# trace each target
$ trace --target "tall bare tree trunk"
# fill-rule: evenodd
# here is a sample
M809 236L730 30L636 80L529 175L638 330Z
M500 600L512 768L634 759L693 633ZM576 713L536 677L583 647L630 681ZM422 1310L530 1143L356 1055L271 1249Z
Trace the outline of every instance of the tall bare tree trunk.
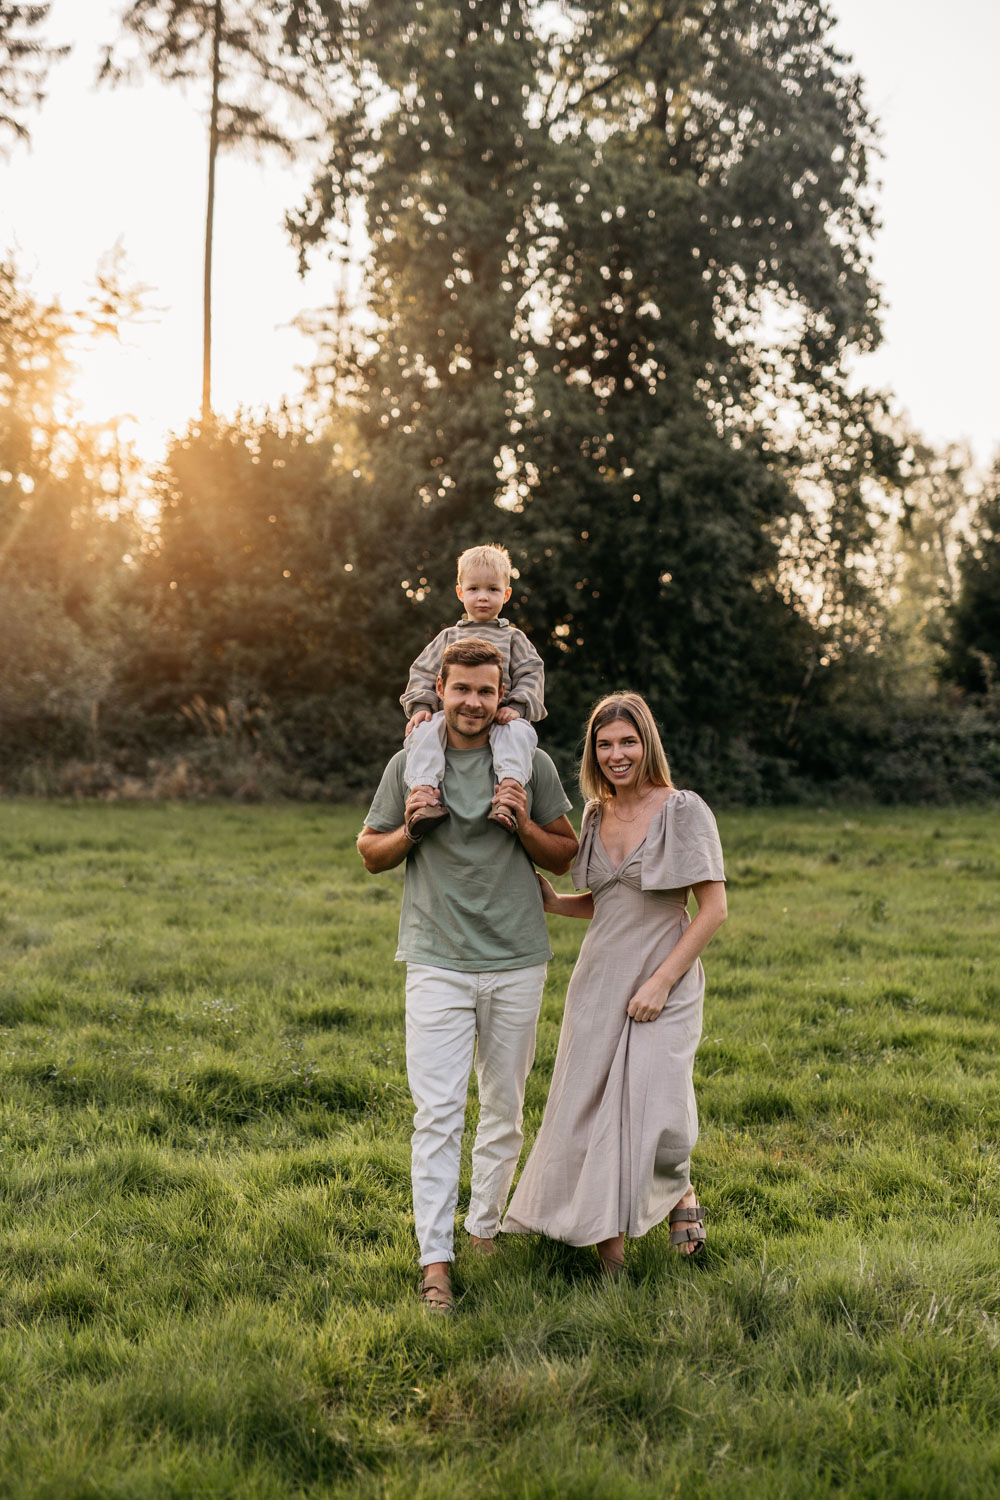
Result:
M202 431L207 430L211 419L211 355L212 265L216 163L219 143L218 120L221 67L220 62L221 35L223 20L223 0L214 0L213 12L212 59L212 84L211 99L207 206L206 211L203 300L203 357L201 419Z

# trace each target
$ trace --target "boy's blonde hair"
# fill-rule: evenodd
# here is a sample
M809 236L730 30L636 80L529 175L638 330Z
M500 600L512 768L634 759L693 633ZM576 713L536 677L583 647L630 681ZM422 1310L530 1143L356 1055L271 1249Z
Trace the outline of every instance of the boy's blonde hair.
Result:
M639 764L636 785L640 788L647 780L653 785L673 789L669 765L652 713L645 701L637 694L627 692L607 696L597 704L589 719L579 774L579 784L585 798L606 801L617 795L601 769L596 755L596 740L600 731L619 719L630 723L635 729L643 748L643 756Z
M494 574L503 581L505 588L510 586L511 572L511 562L509 554L506 549L498 544L487 544L468 548L457 558L457 581L461 586L463 574L474 568L481 568Z

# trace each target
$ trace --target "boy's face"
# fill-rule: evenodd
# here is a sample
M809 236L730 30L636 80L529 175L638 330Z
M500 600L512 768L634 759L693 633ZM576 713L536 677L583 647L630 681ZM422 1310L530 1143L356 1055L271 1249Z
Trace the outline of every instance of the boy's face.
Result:
M511 587L506 587L497 575L478 569L472 569L464 575L456 587L456 592L470 619L488 621L497 618L504 604L511 596Z

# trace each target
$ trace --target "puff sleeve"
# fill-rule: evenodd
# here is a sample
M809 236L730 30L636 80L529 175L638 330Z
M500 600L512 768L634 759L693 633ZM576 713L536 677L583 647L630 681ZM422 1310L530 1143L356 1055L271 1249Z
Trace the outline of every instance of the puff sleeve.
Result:
M693 791L681 790L674 793L665 804L659 826L655 832L651 829L641 860L641 889L646 890L680 890L702 881L725 881L723 854L714 816L704 801Z
M579 846L570 871L575 890L582 890L590 888L589 866L593 843L600 820L600 804L596 801L590 801L585 805L581 825Z

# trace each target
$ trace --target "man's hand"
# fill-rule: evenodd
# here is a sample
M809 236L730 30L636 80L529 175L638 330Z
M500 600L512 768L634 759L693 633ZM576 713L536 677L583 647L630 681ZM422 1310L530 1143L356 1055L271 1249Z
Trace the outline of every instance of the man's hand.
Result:
M409 832L414 813L419 809L432 806L436 807L441 801L440 790L428 786L417 786L411 790L406 800L404 808L404 825Z
M428 721L432 718L432 714L429 710L421 709L415 712L410 718L406 726L404 736L404 740L409 737L414 728L419 724Z
M497 709L495 717L495 722L500 725L505 725L513 721L522 717L517 709L502 705Z
M511 778L506 778L495 789L492 808L506 813L513 823L518 833L528 820L526 789Z

